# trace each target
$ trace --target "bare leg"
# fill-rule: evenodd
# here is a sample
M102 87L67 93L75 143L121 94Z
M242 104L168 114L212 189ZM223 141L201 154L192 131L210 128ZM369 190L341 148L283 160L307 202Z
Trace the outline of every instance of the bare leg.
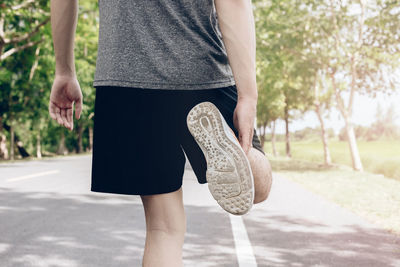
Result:
M146 239L143 260L143 267L179 267L183 266L182 257L182 251L186 229L186 218L182 196L182 187L178 190L170 193L160 194L141 196L144 207L146 220Z
M250 163L252 171L254 178L254 183L255 191L254 204L262 202L266 200L270 192L272 183L272 176L271 167L269 162L266 156L264 155L258 150L252 147L248 154L248 159Z

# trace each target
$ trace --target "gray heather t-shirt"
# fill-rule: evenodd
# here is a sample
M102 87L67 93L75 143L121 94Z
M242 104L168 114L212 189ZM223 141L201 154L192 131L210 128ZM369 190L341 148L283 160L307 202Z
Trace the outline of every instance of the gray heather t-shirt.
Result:
M218 23L214 0L99 0L99 13L100 17L98 53L93 86L113 86L134 87L154 89L210 89L234 85L235 81L228 60Z

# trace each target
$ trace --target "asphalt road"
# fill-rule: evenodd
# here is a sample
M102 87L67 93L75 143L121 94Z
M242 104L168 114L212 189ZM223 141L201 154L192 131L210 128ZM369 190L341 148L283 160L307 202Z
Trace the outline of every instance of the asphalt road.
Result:
M257 205L247 214L242 217L229 215L218 206L209 194L207 186L198 184L188 163L184 177L183 191L188 225L184 248L184 266L227 266L231 267L280 266L400 266L400 238L374 226L334 204L329 202L282 177L274 176L273 188L270 197L266 202ZM91 156L68 156L68 157L34 161L0 164L0 267L49 266L79 267L84 266L109 267L140 266L144 243L145 231L144 213L139 196L96 193L90 191Z

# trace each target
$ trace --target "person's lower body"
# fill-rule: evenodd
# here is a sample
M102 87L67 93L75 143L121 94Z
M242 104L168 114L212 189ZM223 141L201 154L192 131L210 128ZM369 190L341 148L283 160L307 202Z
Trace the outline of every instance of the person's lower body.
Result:
M200 102L209 101L216 105L228 124L238 137L238 132L233 124L233 112L235 108L237 99L236 86L212 89L192 90L168 90L102 86L96 88L93 142L92 177L91 191L97 192L136 195L140 195L143 203L146 217L146 244L144 256L144 266L179 266L181 262L183 239L186 227L186 219L184 213L181 188L186 155L200 184L207 183L206 177L207 163L202 151L187 128L186 117L191 108ZM256 194L255 203L265 200L271 185L270 171L265 163L258 163L267 160L255 130L254 129L253 146L248 157L254 174L259 171L260 175L254 175L254 180ZM161 262L151 262L158 257L152 257L155 250ZM169 249L174 248L169 252L160 248ZM174 258L177 264L171 264ZM168 259L167 262L162 263L163 259Z
M182 188L169 193L150 195L142 195L141 199L144 207L146 224L146 238L143 259L143 267L160 267L164 266L173 267L183 266L182 261L182 251L186 229L186 216L183 201Z

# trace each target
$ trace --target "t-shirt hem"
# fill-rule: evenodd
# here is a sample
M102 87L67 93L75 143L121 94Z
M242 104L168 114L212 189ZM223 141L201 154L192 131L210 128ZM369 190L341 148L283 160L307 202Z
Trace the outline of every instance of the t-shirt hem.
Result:
M178 90L186 90L207 89L211 89L230 86L235 85L235 81L233 78L227 80L207 82L203 83L187 84L173 84L169 83L149 82L136 81L114 80L110 79L104 80L93 80L93 87L100 86L109 86L130 87L148 89L155 89Z

